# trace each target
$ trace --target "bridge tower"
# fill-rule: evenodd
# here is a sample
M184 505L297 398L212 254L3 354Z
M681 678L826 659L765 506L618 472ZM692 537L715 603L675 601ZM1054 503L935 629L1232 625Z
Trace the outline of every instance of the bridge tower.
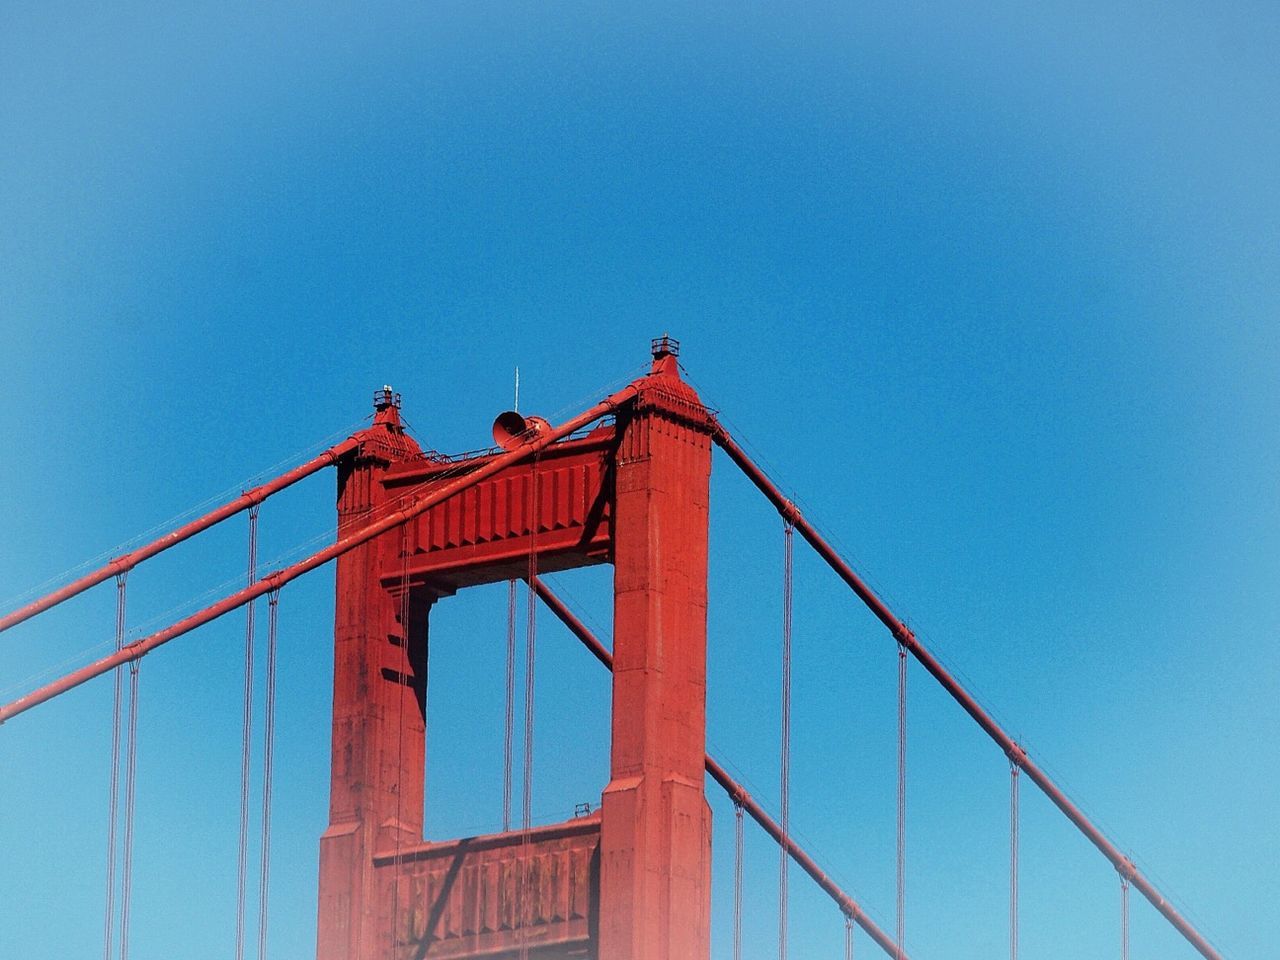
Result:
M330 823L321 840L318 960L405 960L409 958L596 958L600 960L706 960L709 952L711 815L704 793L708 493L712 422L695 391L680 378L675 340L655 340L651 372L635 382L636 396L609 422L556 443L452 496L338 560ZM425 840L423 831L424 719L431 608L463 587L528 576L531 556L539 573L609 562L614 566L614 658L610 762L598 812L562 823L465 839ZM494 453L454 458L422 453L400 426L398 398L388 390L378 394L376 420L340 466L338 504L340 531L369 523L412 490L416 495L482 466Z

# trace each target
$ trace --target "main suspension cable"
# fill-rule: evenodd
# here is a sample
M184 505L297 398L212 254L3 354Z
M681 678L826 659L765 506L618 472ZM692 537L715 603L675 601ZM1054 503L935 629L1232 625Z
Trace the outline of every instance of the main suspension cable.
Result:
M114 940L115 896L116 886L115 871L117 844L117 824L119 816L119 783L121 744L120 740L123 699L123 665L114 669L114 694L112 720L107 854L106 902L104 924L104 960L111 960ZM126 586L127 572L116 576L117 594L116 598L115 647L117 652L123 648L125 629Z
M784 524L784 558L783 581L781 719L780 802L781 828L785 843L779 845L779 928L778 951L779 960L786 960L788 933L788 870L790 859L786 843L790 835L790 789L792 645L793 581L793 525L787 520Z
M263 766L259 887L258 944L257 960L266 960L267 950L271 821L276 690L279 588L268 593L268 633L267 637L263 749Z
M17 609L0 616L0 632L25 621L118 574L126 572L146 560L240 512L327 466L335 463L359 445L359 440L353 436L329 448L307 462L241 494L236 498L211 511L172 530L157 539L113 559L89 573Z
M251 601L246 606L244 668L244 684L242 714L242 739L239 830L238 843L235 960L244 960L245 926L251 784L252 730L254 679L255 602ZM257 535L259 504L254 504L248 513L247 585L251 586L256 581L257 553Z
M639 388L632 384L607 397L564 423L523 442L517 447L468 464L469 469L447 482L419 493L392 512L351 531L317 552L262 578L252 587L242 589L162 630L139 639L122 650L97 660L6 704L0 704L0 724L112 669L121 663L143 657L158 647L294 580L409 520L421 515L432 507L498 473L507 467L531 457L543 449L622 407L636 396Z

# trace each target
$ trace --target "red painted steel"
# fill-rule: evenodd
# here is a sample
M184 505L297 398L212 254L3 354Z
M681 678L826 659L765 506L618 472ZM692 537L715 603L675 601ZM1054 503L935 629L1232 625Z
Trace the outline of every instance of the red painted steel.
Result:
M556 957L589 957L598 920L598 890L600 817L598 813L559 823L531 828L527 836L520 831L408 846L397 853L387 850L374 855L380 900L391 899L399 887L401 927L393 932L397 957L454 958L507 955L516 931L537 931L529 952L536 957L553 951Z
M946 690L988 735L1110 862L1124 879L1129 880L1144 896L1206 960L1221 960L1220 955L1208 942L1164 897L1130 860L1122 854L949 673L912 632L861 579L798 509L754 463L718 421L713 430L714 440L773 504L784 518L790 520L814 549L891 632L894 637Z
M782 828L736 780L711 755L704 755L704 769L752 818L835 903L844 914L858 924L890 957L897 958L899 954L895 944L844 890L821 869L813 858L789 835L784 835ZM613 670L613 655L552 590L539 579L534 586L539 597L595 658L607 668ZM908 960L907 955L902 953L903 960Z
M407 559L400 554L407 545L404 526L366 541L337 559L335 579L334 673L329 823L320 841L318 917L319 956L323 958L378 958L390 955L396 898L382 898L372 859L379 847L421 843L423 821L426 671L429 597L405 592L402 573ZM418 446L393 426L388 429L390 443L365 446L338 469L338 535L340 539L396 505L383 480L389 467L419 457Z
M549 446L569 432L536 426L529 433L500 419L504 444L514 451L456 462L405 455L357 459L343 469L341 516L378 512L406 484L435 501L417 513L403 552L395 552L391 538L373 538L340 561L338 573L331 818L322 842L319 960L373 960L417 955L476 956L510 952L557 959L584 949L611 960L705 960L709 952L710 878L710 812L704 793L706 552L711 445L708 414L668 353L662 352L647 375L611 398L618 420L581 438ZM421 841L423 759L421 706L426 694L427 619L432 603L463 586L609 560L615 565L615 608L621 669L615 672L610 781L604 791L589 891L595 922L586 925L555 907L566 872L585 878L539 829L498 835L488 845L499 873L486 875L457 860L470 884L447 896L434 880L414 885L381 868ZM415 594L418 613L406 639L389 595L402 583ZM516 912L506 929L485 929L478 917L497 899ZM406 698L417 698L403 730L393 722ZM478 479L464 489L447 478L460 467ZM533 446L539 451L534 468L519 455ZM517 881L501 876L501 864L516 871ZM440 921L423 918L438 907Z
M357 435L329 448L314 458L268 482L252 489L220 507L176 529L156 540L110 561L102 567L0 618L0 633L59 604L112 577L128 571L142 562L232 516L260 503L273 494L336 462L357 447L361 441Z
M704 786L708 506L711 458L710 417L694 390L681 380L674 354L659 349L650 375L638 381L635 404L618 416L614 512L614 652L612 736L609 783L602 796L600 956L612 960L705 960L709 953L711 817Z
M535 472L531 462L514 465L444 500L418 516L409 527L410 553L406 568L388 563L383 568L383 583L389 587L406 574L414 585L429 585L437 591L451 591L466 586L520 577L527 571L532 536L536 538L539 569L550 571L610 561L613 534L610 472L618 436L611 425L601 425L585 437L560 442L541 451L536 467L539 501L531 511L530 488ZM449 461L411 460L388 467L383 480L392 495L414 488L429 490L451 477L461 465Z
M524 446L479 464L471 471L452 481L409 501L402 507L338 539L334 544L288 567L265 576L252 586L236 592L169 627L127 645L118 653L107 656L0 707L0 724L121 664L139 659L160 646L292 581L417 516L468 486L479 482L604 416L636 396L636 385L629 385L544 436L539 436ZM369 441L367 430L359 435Z

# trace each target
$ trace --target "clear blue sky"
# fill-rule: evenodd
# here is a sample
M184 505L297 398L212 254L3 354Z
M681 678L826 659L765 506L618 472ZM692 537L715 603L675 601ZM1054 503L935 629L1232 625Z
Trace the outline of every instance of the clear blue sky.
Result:
M564 416L646 361L648 338L670 330L695 381L943 657L1235 959L1271 957L1280 938L1278 727L1280 309L1279 6L1260 3L777 3L91 4L8 1L0 12L0 485L0 595L13 596L362 419L375 386L393 384L422 443L450 451L483 445L520 364L525 409ZM232 952L242 619L237 615L177 642L144 663L133 958L223 960ZM893 916L894 646L807 553L798 561L794 821L821 860L889 927ZM100 948L110 684L104 679L0 729L0 957L93 957ZM912 674L908 946L919 960L1002 957L1006 941L1006 762L920 670ZM724 461L716 464L710 622L710 742L775 805L780 523ZM313 957L317 839L326 818L332 571L324 569L284 592L271 939L279 960ZM428 816L433 837L486 831L499 822L503 597L500 586L448 600L435 618ZM1119 955L1116 875L1030 788L1023 795L1023 952L1040 960ZM597 797L605 781L607 677L547 616L541 620L535 813L552 820ZM131 578L129 620L135 628L243 573L243 518ZM1 689L110 641L112 591L104 588L0 639ZM263 509L263 558L284 554L332 526L332 477L308 482ZM748 841L748 958L773 955L776 855L758 836ZM793 957L834 956L842 933L837 912L800 877L793 879ZM728 957L730 808L717 796L715 958ZM1193 957L1146 904L1134 902L1134 960ZM557 580L607 635L607 570Z

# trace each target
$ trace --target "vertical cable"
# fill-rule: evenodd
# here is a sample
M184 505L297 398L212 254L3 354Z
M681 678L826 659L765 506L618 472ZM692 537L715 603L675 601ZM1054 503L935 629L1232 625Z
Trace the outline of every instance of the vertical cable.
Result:
M261 830L259 890L258 942L257 953L258 960L265 960L267 951L271 814L274 741L279 589L268 593L268 627L266 659Z
M130 664L129 693L129 708L126 737L126 751L123 855L121 875L120 960L127 960L129 947L129 931L131 908L133 838L135 812L136 758L139 676L140 660L132 660Z
M845 960L853 960L854 956L854 922L852 916L845 914L845 921L844 944L844 954Z
M244 960L245 917L248 859L248 842L250 811L255 619L256 602L251 601L246 605L242 734L241 782L237 872L237 895L235 949L235 960ZM256 580L258 504L253 504L248 513L247 584L251 586Z
M516 580L512 579L508 582L506 669L506 695L504 733L504 772L502 806L503 833L511 830L511 808L513 784L513 756L515 713L516 635L517 593ZM513 410L518 412L520 379L518 364L514 370L514 397ZM532 580L529 587L532 591Z
M534 718L535 663L536 649L536 593L530 585L528 592L525 656L526 660L524 718L524 743L521 826L524 831L529 831L532 825L532 797ZM530 560L530 579L536 578L536 553Z
M742 899L744 844L743 811L741 803L735 798L734 803L735 827L735 839L734 856L732 954L733 960L742 960Z
M905 956L905 871L906 849L906 769L907 747L907 650L900 642L898 653L898 728L896 854L896 935L898 960Z
M513 779L513 755L515 712L516 638L517 588L515 579L508 581L506 652L506 696L504 734L504 772L502 802L502 820L504 833L511 830L511 810Z
M781 820L782 843L779 848L779 929L778 953L779 960L786 960L788 933L788 881L790 821L791 700L793 581L793 525L788 519L784 524L784 560L783 583L781 743L780 770Z
M1121 875L1121 960L1128 960L1129 954L1129 896L1130 882L1127 876Z
M1009 913L1009 944L1010 960L1018 960L1019 911L1018 903L1019 873L1019 765L1011 760L1010 765L1010 890Z
M521 929L519 960L527 960L529 955L527 922L530 914L527 903L528 889L528 851L532 821L533 756L534 736L534 712L537 596L533 586L536 581L538 568L537 537L539 522L538 460L535 456L530 469L529 550L527 579L526 662L524 701L524 752L523 765L521 867L520 923Z
M114 695L112 721L108 826L106 900L104 924L104 960L111 960L113 949L115 906L115 871L119 793L121 715L123 703L123 665L114 669ZM117 593L115 629L115 651L120 651L124 644L126 588L127 572L116 576Z

